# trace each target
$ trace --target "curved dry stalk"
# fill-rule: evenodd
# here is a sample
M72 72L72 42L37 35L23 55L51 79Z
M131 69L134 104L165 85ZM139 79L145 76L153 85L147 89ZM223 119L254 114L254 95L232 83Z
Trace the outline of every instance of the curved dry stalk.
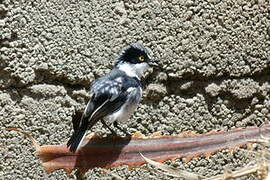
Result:
M199 180L204 179L204 177L200 175L186 171L174 168L171 167L165 164L158 162L152 160L146 157L141 154L141 155L145 160L148 163L159 169L163 170L165 172L162 172L163 174L174 177L187 179L190 180Z

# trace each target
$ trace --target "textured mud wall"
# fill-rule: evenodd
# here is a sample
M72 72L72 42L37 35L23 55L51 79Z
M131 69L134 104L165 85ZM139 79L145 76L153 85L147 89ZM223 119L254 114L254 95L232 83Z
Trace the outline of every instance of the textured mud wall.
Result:
M143 100L131 122L123 126L133 132L139 130L146 136L158 130L168 134L176 134L186 130L192 130L198 133L204 133L214 129L228 129L262 124L270 118L270 83L270 4L268 0L216 0L162 1L158 0L140 1L101 1L79 0L62 1L30 0L0 0L0 123L1 127L0 138L0 177L6 179L63 179L67 176L61 171L46 176L28 140L14 132L5 132L4 127L15 127L31 132L40 144L57 144L66 141L72 132L71 118L74 113L83 109L89 97L88 90L91 81L109 71L113 64L118 52L127 45L133 42L140 42L152 49L153 55L163 60L161 69L145 77L145 87ZM221 173L223 169L244 166L248 161L245 153L239 152L232 156L227 151L214 155L208 160L201 158L184 164L181 160L175 162L174 166L209 176ZM170 178L154 171L139 169L128 171L125 166L112 171L127 179L143 179ZM100 168L88 172L87 176L94 178L105 177L112 178L110 174L102 174ZM97 124L92 130L106 133L106 129L102 128L101 124Z

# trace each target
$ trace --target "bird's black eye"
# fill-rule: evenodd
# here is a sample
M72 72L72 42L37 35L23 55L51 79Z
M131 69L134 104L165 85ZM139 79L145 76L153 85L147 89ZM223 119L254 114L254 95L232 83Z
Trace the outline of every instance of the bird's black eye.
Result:
M141 62L143 62L145 59L145 57L143 56L139 56L138 60Z

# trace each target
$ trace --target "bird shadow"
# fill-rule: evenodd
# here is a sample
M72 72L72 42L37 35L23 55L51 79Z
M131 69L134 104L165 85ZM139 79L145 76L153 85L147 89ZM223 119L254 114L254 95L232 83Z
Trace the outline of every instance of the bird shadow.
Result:
M129 144L131 140L131 136L122 137L118 136L110 135L103 137L96 135L94 135L90 137L86 137L83 141L81 145L81 148L74 154L76 159L75 167L77 168L77 176L80 177L80 174L84 174L87 170L98 167L102 168L106 168L113 167L120 164L122 162L120 161L119 160L121 155L121 159L124 159L125 153L122 152L123 148ZM74 125L74 123L76 128L83 112L75 112L74 116L72 118L73 125Z

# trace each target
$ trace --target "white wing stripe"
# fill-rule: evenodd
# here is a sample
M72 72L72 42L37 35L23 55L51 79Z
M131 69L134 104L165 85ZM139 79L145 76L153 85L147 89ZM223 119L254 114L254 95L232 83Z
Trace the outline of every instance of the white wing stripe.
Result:
M92 118L98 110L102 108L105 104L106 103L110 100L106 99L108 100L104 101L104 103L95 110L92 114L89 120L93 119Z

